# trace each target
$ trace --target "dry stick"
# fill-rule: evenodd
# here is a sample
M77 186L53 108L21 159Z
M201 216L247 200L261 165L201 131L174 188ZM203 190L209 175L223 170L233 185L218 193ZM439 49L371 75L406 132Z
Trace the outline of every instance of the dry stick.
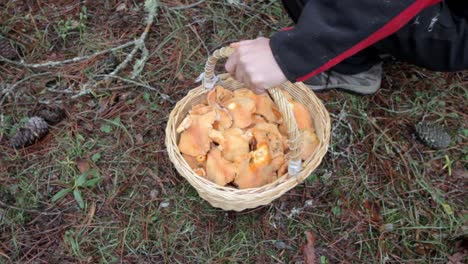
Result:
M7 204L1 201L0 202L0 207L17 210L31 213L35 213L43 215L56 215L64 213L62 212L45 212L33 209L26 208L22 208Z
M6 98L7 98L9 94L11 94L14 89L19 85L24 82L30 79L37 77L51 74L51 72L43 72L45 73L40 73L31 75L27 77L26 77L12 85L10 87L3 90L0 93L1 100L0 101L0 107L4 102Z
M201 0L195 3L183 6L169 7L170 10L181 10L191 8L196 6L204 2L205 2L205 0Z
M116 47L100 51L94 53L89 55L78 57L73 58L60 61L49 61L44 63L30 64L22 62L13 61L5 58L5 57L0 56L0 61L6 62L12 64L23 67L32 68L54 67L64 65L62 64L74 63L88 59L97 56L118 50L122 49L135 44L138 40L135 40L131 41Z
M149 52L144 43L143 41L143 44L141 48L140 48L142 52L141 58L135 62L133 69L132 76L131 74L131 79L135 79L138 75L139 76L142 71L143 70L146 63L149 58Z
M135 45L132 51L127 55L126 59L115 68L114 71L109 74L111 76L115 76L121 69L125 68L130 61L131 61L138 50L142 50L143 45L144 47L144 42L146 38L153 23L158 5L155 1L151 9L148 10L147 24L144 30L139 39L135 41Z
M148 59L149 53L145 45L145 40L149 32L155 18L158 5L157 1L153 0L149 0L145 1L153 3L147 5L148 10L148 15L146 20L147 24L143 32L139 38L133 42L134 46L133 50L128 54L124 61L121 62L113 71L102 80L98 82L93 84L89 81L82 86L79 93L72 96L71 98L74 99L94 92L91 88L96 87L100 84L109 80L114 77L116 77L118 72L127 66L128 64L133 58L138 51L138 50L142 50L142 58L135 63L134 68L132 75L132 79L136 78L140 74L143 69L145 64ZM160 94L164 98L165 95L168 99L168 96L164 94ZM156 90L155 88L152 89Z
M409 166L405 158L401 152L401 151L393 140L386 134L384 130L380 128L381 127L376 124L375 120L366 116L366 117L370 124L371 124L389 141L391 145L398 154L400 157L406 170L408 179L411 177Z
M113 72L106 76L104 80L98 82L93 84L89 81L82 86L79 92L70 98L74 99L94 92L89 87L96 87L101 83L107 81L112 78L116 78L116 74L122 69L126 67L129 62L133 59L138 50L142 50L142 58L135 63L132 75L132 79L136 78L142 71L147 60L148 60L149 54L144 42L147 36L155 18L158 5L158 2L154 0L147 0L148 4L148 10L147 23L145 29L139 39L131 41L116 47L94 53L93 54L60 61L50 61L43 63L33 64L29 64L22 62L13 61L0 56L0 61L2 61L23 67L33 68L50 67L58 66L69 63L73 63L88 59L96 56L122 49L129 46L134 45L133 50L127 55L126 59L115 68ZM120 79L157 92L163 99L173 103L169 96L150 86L119 77L117 78ZM31 78L42 75L48 74L50 73L42 73L40 74L32 75L15 84L11 87L0 94L3 98L0 102L0 106L4 102L6 95L10 93L19 84ZM192 5L201 4L204 1L201 1Z
M171 99L169 95L166 94L161 92L157 89L153 87L136 81L129 79L124 78L119 76L101 75L95 75L98 77L113 78L118 79L122 81L142 87L155 92L159 95L162 99L171 103L175 103L175 101Z

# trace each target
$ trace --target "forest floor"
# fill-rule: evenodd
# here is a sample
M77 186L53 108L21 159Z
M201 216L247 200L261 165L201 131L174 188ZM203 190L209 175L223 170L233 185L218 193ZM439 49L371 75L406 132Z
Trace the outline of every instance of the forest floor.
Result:
M332 116L332 137L329 150L319 167L303 182L269 205L241 212L224 211L211 206L199 196L193 187L176 172L166 153L164 144L166 120L174 104L199 84L193 82L203 70L205 60L210 52L233 41L265 36L292 24L278 1L242 1L246 4L230 4L225 1L161 1L145 42L149 57L141 73L132 78L134 60L107 81L99 82L113 71L134 48L130 46L74 62L47 67L26 65L82 57L113 48L139 38L146 28L144 1L118 0L94 1L61 0L45 1L24 1L4 0L0 5L0 33L18 47L17 63L0 62L0 91L11 90L0 106L0 263L163 263L303 263L308 231L316 237L314 248L317 263L461 263L466 260L467 226L468 129L467 124L468 72L448 73L434 72L392 60L386 61L382 88L374 95L362 96L336 91L317 93ZM52 128L44 139L28 147L13 150L8 141L36 110L46 104L62 107L67 116ZM449 148L434 150L422 144L415 136L414 126L422 120L443 126L453 138ZM90 182L89 188L76 183L83 180ZM133 59L140 59L144 54L138 51Z

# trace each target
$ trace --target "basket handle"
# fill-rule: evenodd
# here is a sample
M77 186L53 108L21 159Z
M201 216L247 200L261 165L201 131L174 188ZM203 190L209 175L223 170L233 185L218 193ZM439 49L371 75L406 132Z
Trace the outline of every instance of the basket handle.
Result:
M296 175L301 171L302 167L301 152L302 152L300 136L301 134L299 130L290 104L283 94L279 85L268 89L268 92L274 100L283 116L283 122L285 122L288 130L289 145L290 153L290 158L288 166L288 174L292 176ZM211 90L218 81L218 77L214 73L214 71L217 61L222 58L227 58L234 53L235 49L231 47L224 47L214 51L205 64L204 73L201 75L204 89Z

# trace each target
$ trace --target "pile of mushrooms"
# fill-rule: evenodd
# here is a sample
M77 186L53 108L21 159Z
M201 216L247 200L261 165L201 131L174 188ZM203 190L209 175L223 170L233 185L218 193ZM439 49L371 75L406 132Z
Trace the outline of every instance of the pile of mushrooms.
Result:
M283 121L282 116L277 107L268 94L257 95L250 90L244 88L233 91L228 90L219 85L208 93L204 102L193 106L177 128L180 138L178 145L179 149L187 163L197 174L221 186L232 186L241 189L259 187L272 182L286 173L288 165L288 152L287 129ZM302 136L302 159L307 159L318 146L319 141L316 135L311 116L306 107L300 103L293 100L289 94L285 93L292 108Z

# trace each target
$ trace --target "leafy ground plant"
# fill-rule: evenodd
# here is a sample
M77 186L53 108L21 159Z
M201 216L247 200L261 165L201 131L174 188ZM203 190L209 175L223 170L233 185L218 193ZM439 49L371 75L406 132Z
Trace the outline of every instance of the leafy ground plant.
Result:
M466 102L468 98L468 72L438 73L390 60L384 64L385 74L381 89L375 95L361 96L333 91L318 94L333 118L331 146L322 163L307 180L269 205L238 213L211 208L177 172L165 153L164 133L167 117L175 103L191 89L199 85L193 82L203 69L207 55L215 49L237 40L266 36L291 24L278 1L161 1L143 45L135 51L133 59L141 61L143 70L133 78L133 61L112 77L107 76L133 51L132 46L123 44L138 39L148 26L143 1L80 1L76 0L32 1L5 0L0 3L0 32L21 47L23 61L30 64L70 59L125 45L121 48L67 64L35 68L0 62L0 90L13 87L13 97L6 98L0 109L0 263L303 263L307 254L314 253L316 263L446 263L450 260L466 261L466 183L468 155ZM14 150L7 143L13 127L42 104L61 105L68 117L52 127L44 139L30 147ZM414 125L422 120L430 121L444 127L452 138L451 146L435 151L422 144L414 135ZM65 41L54 26L66 20L83 21L83 34L67 34Z
M73 186L63 189L56 193L51 199L52 202L56 202L61 199L65 197L68 193L73 193L74 198L77 203L81 209L84 209L85 204L82 193L81 188L92 188L96 186L102 179L99 174L98 170L92 170L91 172L87 171L84 172L75 179ZM94 178L88 179L90 173Z

